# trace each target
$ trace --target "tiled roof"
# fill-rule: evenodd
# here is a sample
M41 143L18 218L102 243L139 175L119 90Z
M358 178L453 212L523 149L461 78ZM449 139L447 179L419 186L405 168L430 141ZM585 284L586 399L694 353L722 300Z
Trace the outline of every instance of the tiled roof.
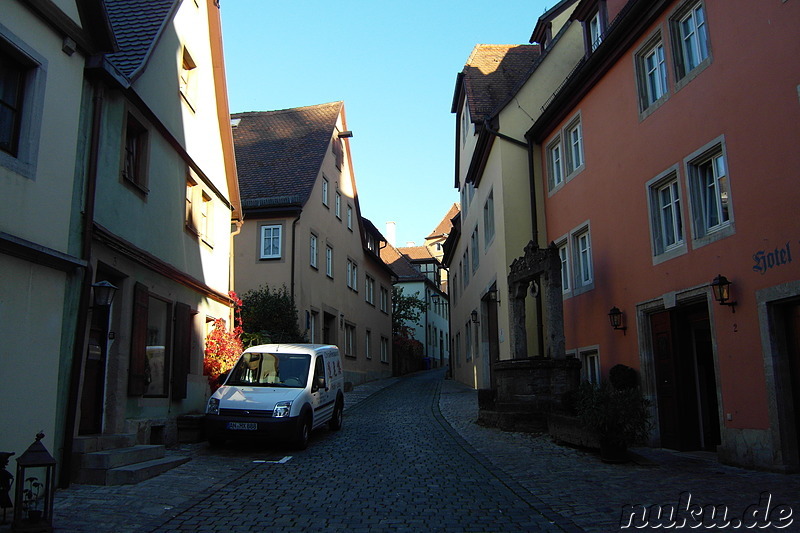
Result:
M242 202L277 204L284 202L303 205L307 200L316 181L324 158L329 147L338 116L343 106L342 101L324 104L276 111L238 113L231 115L232 119L240 119L233 129L233 135Z
M396 250L405 255L412 261L426 261L435 260L426 246L415 246L411 247L400 247Z
M110 22L119 47L119 51L106 56L115 67L129 79L133 79L147 61L150 52L154 46L162 30L171 17L180 0L104 0Z
M426 239L430 239L442 237L446 237L450 232L452 228L452 218L461 211L458 203L454 203L446 215L433 231Z
M520 81L530 72L540 54L540 47L536 45L500 45L478 44L474 48L462 72L471 121L480 123L487 115L491 115L496 108L510 97Z
M393 272L399 282L408 281L422 281L427 279L409 260L406 256L389 243L381 249L381 258L389 267Z

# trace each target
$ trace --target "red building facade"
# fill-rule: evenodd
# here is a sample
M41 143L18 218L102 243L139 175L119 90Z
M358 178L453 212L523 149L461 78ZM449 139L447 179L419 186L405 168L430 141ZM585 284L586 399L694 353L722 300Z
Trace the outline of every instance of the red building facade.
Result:
M639 369L642 386L653 404L654 428L652 444L674 449L716 451L724 462L774 470L796 471L800 463L800 198L800 41L797 37L800 4L792 1L710 0L667 1L661 0L581 1L572 17L585 28L586 57L551 100L527 135L534 148L534 178L546 221L546 240L561 247L566 349L584 362L584 378L598 381L618 362ZM723 306L713 296L712 283L719 275L730 281L730 296ZM612 329L608 315L613 306L622 311L624 330Z

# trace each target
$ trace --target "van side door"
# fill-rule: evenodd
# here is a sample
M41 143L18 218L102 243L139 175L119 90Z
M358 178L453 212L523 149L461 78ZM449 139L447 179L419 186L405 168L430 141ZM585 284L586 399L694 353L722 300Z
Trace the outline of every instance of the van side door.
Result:
M326 371L326 365L323 355L317 355L314 362L314 367L311 387L312 407L314 410L314 427L317 427L327 422L330 418L334 409L335 396L332 397L329 385L329 378Z

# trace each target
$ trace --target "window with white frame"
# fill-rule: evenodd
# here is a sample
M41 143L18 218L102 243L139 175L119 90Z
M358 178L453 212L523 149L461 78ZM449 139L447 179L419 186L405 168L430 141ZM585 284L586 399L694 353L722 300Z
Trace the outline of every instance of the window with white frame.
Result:
M640 102L640 110L644 111L664 97L668 92L664 45L660 33L646 44L642 51L636 55L636 63Z
M562 150L561 137L559 134L547 147L547 158L548 184L549 190L553 190L562 184L564 180L564 176Z
M348 258L346 265L346 280L348 288L358 292L358 266L356 262Z
M465 290L469 283L470 275L469 249L466 249L463 256L462 266L463 264L462 277L463 287Z
M461 118L461 143L462 147L465 145L468 134L469 134L471 125L470 118L469 107L466 98L462 109Z
M261 226L260 239L261 244L260 249L260 259L279 259L281 256L281 245L282 227L279 225L266 225Z
M341 195L339 191L337 190L335 194L335 216L339 219L341 220Z
M374 294L375 280L370 276L366 274L365 283L365 301L371 305L374 305Z
M480 255L478 251L479 249L479 241L478 230L477 225L472 234L471 238L472 260L472 273L476 272L479 266Z
M584 156L582 126L580 116L569 124L565 129L565 137L567 145L567 173L568 175L580 169L584 163Z
M317 270L318 266L318 236L312 232L310 235L309 247L310 259L310 266Z
M327 207L329 206L329 183L327 179L323 177L322 184L322 204Z
M658 256L685 246L683 227L680 188L676 171L671 169L665 176L658 178L649 184L649 201L651 217L652 237L654 255Z
M587 31L590 51L594 51L599 46L603 39L603 35L600 12L598 11L591 17L587 23Z
M457 332L455 338L455 343L454 347L455 353L455 363L457 368L460 368L461 364L461 332Z
M368 328L365 332L365 343L364 348L365 348L364 352L366 360L372 359L372 353L371 349L372 341L372 332Z
M326 259L326 274L329 278L333 278L333 249L330 245L326 245L326 251L325 249Z
M355 326L346 322L344 326L345 334L345 356L352 357L356 357L355 344Z
M348 205L347 204L346 215L346 220L347 228L351 230L353 229L353 211L352 206Z
M318 316L318 312L311 312L309 318L309 340L312 344L317 342Z
M484 218L484 244L485 248L488 248L494 237L495 232L494 209L494 204L493 191L491 191L485 203L483 212Z
M381 286L379 290L380 292L379 296L379 300L380 310L385 313L389 313L389 301L390 301L388 288Z
M710 149L691 159L687 163L687 176L691 198L691 209L694 237L698 239L702 238L730 227L732 218L732 211L727 166L722 144L714 144Z
M382 363L388 363L389 347L389 339L385 337L381 336L380 353L380 359Z
M676 77L679 81L705 62L709 57L709 38L703 1L692 3L687 3L685 8L681 8L671 19L670 24L673 39L674 57L676 72Z
M573 241L575 253L575 277L574 277L576 289L588 287L593 284L593 270L590 233L588 227L577 232L573 236Z
M599 354L596 348L581 350L580 353L580 359L582 364L581 369L581 380L594 384L599 385L601 380Z
M124 139L124 146L122 170L122 176L125 181L135 186L143 193L147 194L148 174L148 158L149 150L148 131L144 124L133 113L129 112L126 117Z
M180 71L179 86L179 90L181 95L193 111L196 104L197 78L196 65L189 51L184 46Z
M561 270L562 292L566 293L571 290L571 281L570 268L569 255L567 241L564 240L557 244L559 257L561 264Z

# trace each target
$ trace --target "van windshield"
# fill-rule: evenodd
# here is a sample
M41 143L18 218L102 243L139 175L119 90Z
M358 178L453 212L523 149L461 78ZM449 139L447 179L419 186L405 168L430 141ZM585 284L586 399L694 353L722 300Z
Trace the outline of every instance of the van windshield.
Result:
M228 385L244 385L258 387L276 387L305 388L307 381L311 355L305 354L246 352L241 357L226 383Z

